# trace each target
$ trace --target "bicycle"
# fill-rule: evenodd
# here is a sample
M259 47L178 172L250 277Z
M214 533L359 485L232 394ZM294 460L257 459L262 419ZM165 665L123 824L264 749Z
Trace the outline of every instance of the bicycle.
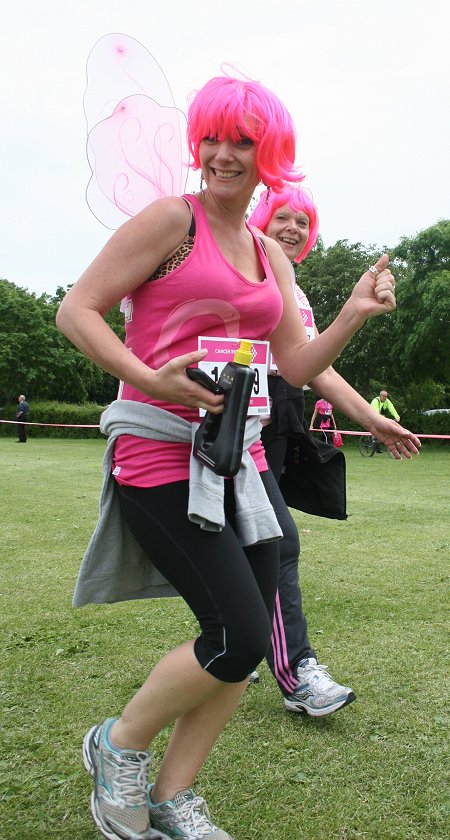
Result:
M376 453L383 453L383 446L380 441L371 435L361 435L359 442L359 450L361 455L365 457L372 457ZM395 457L389 449L386 450L390 458L395 458Z

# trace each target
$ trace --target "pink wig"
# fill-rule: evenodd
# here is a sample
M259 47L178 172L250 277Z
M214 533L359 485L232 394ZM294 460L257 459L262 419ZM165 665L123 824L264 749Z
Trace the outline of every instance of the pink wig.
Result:
M263 191L257 205L252 212L248 220L249 224L253 225L265 233L274 213L282 206L288 204L294 212L303 211L309 218L309 236L304 248L295 259L295 263L300 263L314 246L318 238L319 224L317 209L307 191L303 188L285 184L278 193Z
M204 137L216 137L221 141L230 136L234 143L244 136L250 138L256 145L256 162L261 181L276 192L282 188L284 179L295 182L301 181L304 176L295 168L295 157L296 135L292 120L287 110L278 98L258 82L227 77L215 77L206 83L204 87L196 94L189 107L187 139L193 159L193 169L200 169L199 146Z

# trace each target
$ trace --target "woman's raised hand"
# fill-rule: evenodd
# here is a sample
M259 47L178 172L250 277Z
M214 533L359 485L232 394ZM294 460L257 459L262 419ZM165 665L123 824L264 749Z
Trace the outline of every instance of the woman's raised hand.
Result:
M379 260L364 273L356 284L349 299L361 317L367 318L391 312L396 308L395 289L395 279L388 267L389 263L389 256L385 253Z

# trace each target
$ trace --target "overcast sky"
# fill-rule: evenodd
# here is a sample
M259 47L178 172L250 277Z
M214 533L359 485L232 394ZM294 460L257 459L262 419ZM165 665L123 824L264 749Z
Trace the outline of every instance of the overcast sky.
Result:
M0 135L0 276L32 291L53 293L58 285L73 283L111 234L90 212L84 195L90 174L85 148L86 128L83 106L87 57L95 42L106 33L122 32L140 41L155 57L169 79L177 106L185 111L188 94L218 72L225 61L239 66L278 94L293 115L298 134L298 159L319 210L322 236L327 247L340 239L383 247L449 216L449 45L450 6L446 0L286 0L277 4L274 0L229 0L219 3L208 0L65 0L23 0L3 8L0 32L0 101L2 120ZM197 174L190 189L197 187Z

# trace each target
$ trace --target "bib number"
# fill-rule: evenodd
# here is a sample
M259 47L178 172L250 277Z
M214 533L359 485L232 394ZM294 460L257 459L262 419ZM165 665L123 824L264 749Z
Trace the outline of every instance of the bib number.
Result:
M252 361L251 366L256 375L248 411L248 415L266 415L270 413L267 372L270 353L269 341L254 341L247 339L252 342ZM239 349L241 339L199 336L198 341L198 349L208 349L208 355L198 363L198 367L205 372L217 383L226 364L233 361L235 352ZM201 417L206 413L200 410Z

